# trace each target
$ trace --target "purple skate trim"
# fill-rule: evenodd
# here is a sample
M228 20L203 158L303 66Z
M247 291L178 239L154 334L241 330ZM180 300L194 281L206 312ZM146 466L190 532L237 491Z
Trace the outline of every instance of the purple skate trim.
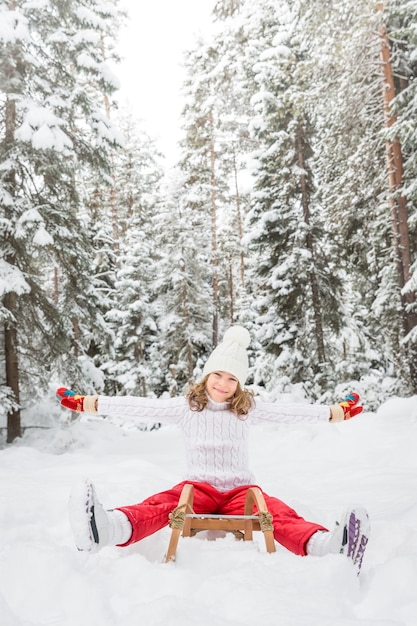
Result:
M368 524L365 522L365 528L362 527L362 522L360 518L356 516L356 511L351 511L346 529L347 556L351 558L356 568L358 576L359 575L366 547L368 542L368 538L366 534L368 530ZM367 519L366 511L365 514Z
M360 520L356 518L355 512L351 512L349 519L347 530L347 556L352 558L356 550L359 538L360 532Z
M355 558L354 562L357 567L358 571L358 575L359 574L361 567L363 558L368 541L368 538L364 535L362 535L360 544L357 552Z

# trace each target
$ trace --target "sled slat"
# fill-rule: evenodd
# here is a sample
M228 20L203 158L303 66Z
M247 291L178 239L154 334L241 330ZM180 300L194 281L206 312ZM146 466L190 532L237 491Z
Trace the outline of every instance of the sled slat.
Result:
M228 515L206 514L187 514L186 517L196 520L200 519L203 520L218 520L222 519L226 520L230 519L241 520L259 520L259 516L255 515Z

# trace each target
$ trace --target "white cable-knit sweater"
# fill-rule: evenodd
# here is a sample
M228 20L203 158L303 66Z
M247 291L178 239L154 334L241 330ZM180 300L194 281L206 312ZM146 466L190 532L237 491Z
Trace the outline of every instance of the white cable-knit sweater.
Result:
M224 492L239 486L254 484L255 480L249 468L248 455L248 431L251 424L262 422L292 423L328 421L330 414L329 406L313 405L276 404L255 400L255 404L246 419L240 419L228 409L228 403L216 403L210 399L206 408L200 412L192 411L185 397L162 399L156 399L127 396L114 397L98 396L98 413L102 415L133 418L143 423L155 423L176 424L182 429L185 439L187 469L185 480L209 483L220 491Z

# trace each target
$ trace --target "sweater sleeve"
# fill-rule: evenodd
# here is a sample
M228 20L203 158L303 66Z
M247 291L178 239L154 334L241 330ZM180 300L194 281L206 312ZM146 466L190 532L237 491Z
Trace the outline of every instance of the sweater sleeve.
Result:
M166 398L147 398L132 396L98 396L97 412L101 415L114 416L114 417L135 419L139 422L146 423L153 423L157 422L171 424L179 423L189 409L187 401L185 397Z
M251 423L272 422L287 424L312 423L321 422L328 422L330 418L330 407L325 405L303 404L281 404L266 402L254 399L254 408L250 411L249 418Z

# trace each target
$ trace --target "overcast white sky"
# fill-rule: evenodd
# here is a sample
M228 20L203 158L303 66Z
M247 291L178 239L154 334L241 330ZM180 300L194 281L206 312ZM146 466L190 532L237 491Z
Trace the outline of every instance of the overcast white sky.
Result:
M184 77L181 65L183 51L193 46L196 34L205 32L211 21L210 14L216 0L124 0L123 7L129 11L130 19L127 28L121 33L119 51L124 60L116 70L121 83L118 99L121 104L129 103L135 115L145 121L148 132L158 139L160 149L165 153L169 162L174 162L177 154L176 143L180 139L179 118L181 109L180 90Z

